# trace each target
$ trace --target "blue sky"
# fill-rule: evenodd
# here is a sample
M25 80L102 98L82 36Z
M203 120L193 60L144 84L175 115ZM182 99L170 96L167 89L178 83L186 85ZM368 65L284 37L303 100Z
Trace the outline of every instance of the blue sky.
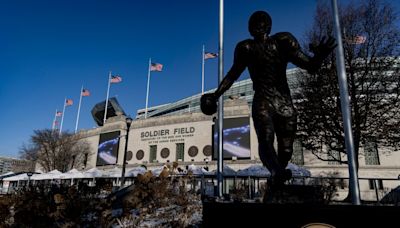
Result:
M218 0L154 0L150 1L128 0L0 0L0 73L2 81L0 85L0 105L1 109L0 124L0 156L8 156L17 157L19 148L23 142L27 142L34 129L50 128L56 109L62 110L65 96L74 100L74 105L66 108L63 129L74 131L81 85L90 90L92 96L83 98L79 129L89 129L96 126L89 112L95 104L105 99L106 95L108 71L120 75L123 79L122 83L111 85L110 96L116 96L125 111L134 118L137 109L144 108L145 104L148 62L149 58L164 65L163 72L153 72L150 85L149 106L153 106L176 101L201 92L201 55L202 45L206 45L206 51L217 52L218 46ZM233 0L225 2L225 29L224 34L225 56L225 72L230 68L233 50L238 41L248 38L247 23L249 17L255 10L264 10L269 12L273 20L272 33L283 31L290 31L301 41L306 29L311 26L316 4L313 0L304 1L288 0L271 1L263 0ZM206 60L205 89L211 89L217 86L217 59ZM246 72L240 80L248 77Z

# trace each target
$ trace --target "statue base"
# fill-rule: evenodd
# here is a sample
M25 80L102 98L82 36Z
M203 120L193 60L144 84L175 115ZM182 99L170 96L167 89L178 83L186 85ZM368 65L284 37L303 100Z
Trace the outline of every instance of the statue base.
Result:
M320 199L321 196L312 196L317 192L316 189L308 188L306 186L298 187L285 186L282 192L275 192L268 202L249 202L206 200L203 201L203 227L214 227L221 223L225 227L313 227L309 224L318 224L318 227L391 227L391 224L397 224L398 216L400 213L400 207L387 205L353 205L349 203L334 203L328 204Z
M270 188L264 193L263 200L264 203L281 203L279 204L288 203L306 203L323 204L328 202L329 197L324 190L325 190L323 186L316 186L294 185L284 185L277 188Z

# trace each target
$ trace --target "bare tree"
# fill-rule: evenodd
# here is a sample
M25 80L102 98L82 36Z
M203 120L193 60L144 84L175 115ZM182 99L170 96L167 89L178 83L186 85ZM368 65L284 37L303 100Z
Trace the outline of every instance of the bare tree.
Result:
M60 134L58 132L48 129L42 130L35 130L33 135L31 136L30 143L22 146L20 150L21 157L37 162L46 172L56 169L62 172L64 172L76 167L80 168L83 164L90 152L90 145L82 139L79 134L71 134L67 132Z
M37 153L39 149L34 145L33 144L29 144L23 143L19 150L20 154L20 157L23 159L31 161L36 161L38 158L38 153Z
M398 18L393 6L378 0L369 0L340 7L340 20L342 27L343 42L349 94L351 102L352 126L355 151L355 158L359 157L360 146L366 148L370 144L388 147L397 150L400 144L400 64L399 51L400 32L397 23ZM304 146L320 159L326 161L334 161L340 163L348 163L340 156L346 153L337 76L335 55L330 56L316 75L300 75L300 95L297 100L297 106L299 113L299 130ZM318 4L313 27L307 34L307 43L311 43L328 34L332 34L333 26L330 5ZM356 163L358 170L358 158Z

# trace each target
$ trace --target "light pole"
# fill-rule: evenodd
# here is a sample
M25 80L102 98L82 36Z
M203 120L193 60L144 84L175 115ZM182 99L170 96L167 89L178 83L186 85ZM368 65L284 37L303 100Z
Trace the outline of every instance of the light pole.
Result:
M27 182L28 189L30 185L30 181L32 174L33 176L33 172L28 172L26 173L28 177L28 184Z
M133 121L131 117L127 117L126 119L126 123L127 127L125 141L125 146L123 160L122 168L121 179L121 189L124 186L125 182L125 174L126 160L127 148L128 144L129 132L131 125L132 121Z

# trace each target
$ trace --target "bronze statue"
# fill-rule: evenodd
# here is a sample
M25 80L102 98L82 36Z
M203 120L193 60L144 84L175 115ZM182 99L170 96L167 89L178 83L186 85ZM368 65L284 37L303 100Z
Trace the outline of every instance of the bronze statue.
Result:
M268 13L261 11L257 11L251 15L248 25L249 31L253 39L247 39L238 43L235 49L233 65L215 92L203 95L201 99L201 108L204 114L211 115L216 112L217 106L217 100L233 83L247 67L253 82L253 88L255 92L252 107L252 116L259 143L259 155L262 162L271 172L273 184L282 184L287 180L291 178L291 171L286 168L292 155L297 122L297 114L292 102L286 75L287 64L290 62L301 68L306 69L311 74L316 72L320 67L323 61L331 52L336 46L335 41L331 36L327 39L324 37L318 45L310 45L310 50L314 53L313 57L306 55L301 49L295 37L290 33L286 32L282 32L269 36L271 29L272 20ZM278 153L276 153L273 144L276 134L278 145Z

